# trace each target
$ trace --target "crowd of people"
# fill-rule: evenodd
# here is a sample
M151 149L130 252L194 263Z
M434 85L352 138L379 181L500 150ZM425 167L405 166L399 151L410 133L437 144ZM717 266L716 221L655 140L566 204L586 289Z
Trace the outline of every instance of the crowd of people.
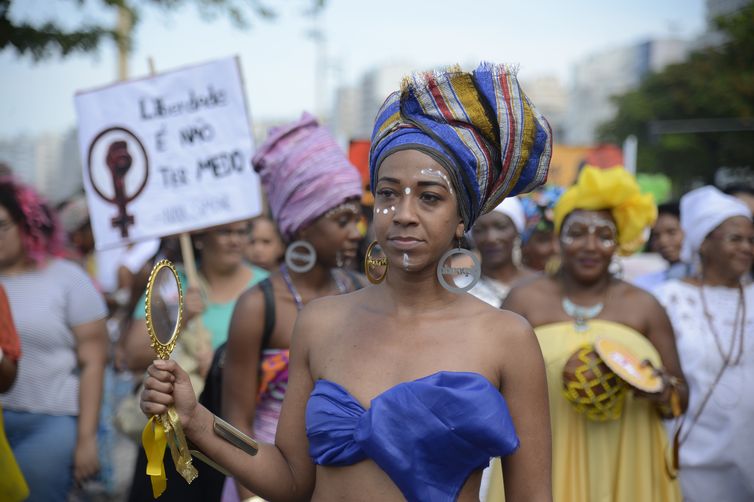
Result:
M0 450L1 500L151 500L154 492L140 435L149 417L175 409L191 446L222 467L223 473L196 459L199 477L190 484L176 474L171 455L164 455L167 486L160 499L234 502L257 500L561 501L745 501L754 500L754 402L745 388L754 377L754 231L751 186L724 191L705 185L658 206L625 168L584 166L571 187L546 185L553 140L550 128L508 67L485 64L468 73L455 68L409 76L387 99L376 116L369 158L370 179L364 181L326 128L310 115L270 131L251 161L265 191L267 214L192 233L196 278L190 277L175 235L106 253L97 253L83 196L52 208L33 189L8 174L0 177ZM145 330L145 288L151 266L164 257L176 263L185 298L185 324L171 360L156 360ZM218 416L260 443L254 457L216 433ZM639 252L659 254L666 266L640 275L630 273L630 263Z

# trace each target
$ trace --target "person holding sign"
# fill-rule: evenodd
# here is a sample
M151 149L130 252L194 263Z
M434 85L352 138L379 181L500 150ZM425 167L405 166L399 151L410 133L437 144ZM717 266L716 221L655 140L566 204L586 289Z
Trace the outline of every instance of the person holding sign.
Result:
M603 170L587 166L581 172L576 184L563 194L554 208L555 232L559 235L562 265L558 272L512 289L502 307L523 315L534 327L547 365L553 440L553 482L556 501L610 500L615 502L680 500L679 484L671 478L672 464L669 443L661 419L679 415L685 408L688 396L668 316L652 295L611 275L609 268L615 253L629 254L641 247L645 230L656 218L656 208L650 195L641 194L633 176L620 167ZM491 495L489 501L501 500Z
M268 280L241 296L236 307L231 325L224 371L222 409L224 417L235 426L262 441L273 443L288 379L289 348L293 329L299 311L314 298L349 292L362 287L361 278L343 269L355 256L361 237L357 226L361 214L359 200L362 191L360 175L326 129L317 123L315 118L305 113L299 120L272 131L253 159L253 166L260 176L277 226L288 244L287 259ZM244 488L238 487L243 498L250 495ZM226 490L232 492L234 487L228 486Z
M32 189L8 177L0 178L0 284L5 287L24 356L13 387L0 397L7 438L30 489L29 501L65 501L74 482L81 482L96 474L99 469L97 430L108 344L105 322L107 312L104 300L83 270L77 265L61 258L63 249L57 224L49 208Z
M370 155L371 188L375 196L374 231L383 256L367 255L367 274L376 285L351 294L317 299L299 312L292 337L288 387L274 444L262 444L252 457L214 433L215 417L197 403L186 374L174 361L157 361L149 368L141 408L148 415L164 413L170 405L175 406L190 441L261 497L273 500L342 500L355 497L365 500L478 500L481 473L491 457L504 456L507 500L550 501L550 443L545 373L541 352L529 325L520 317L492 307L463 292L470 284L459 286L454 276L477 277L480 272L450 265L458 241L481 214L497 206L503 198L535 187L545 181L551 153L551 128L520 89L514 74L507 67L484 64L472 73L455 68L406 78L401 91L391 94L377 115Z

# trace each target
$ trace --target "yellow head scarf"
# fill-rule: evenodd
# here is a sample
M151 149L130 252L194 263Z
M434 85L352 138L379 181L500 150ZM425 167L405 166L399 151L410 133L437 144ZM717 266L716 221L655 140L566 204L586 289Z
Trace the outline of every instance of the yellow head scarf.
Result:
M556 234L560 232L561 226L567 215L576 210L610 210L617 226L619 250L621 254L628 255L637 251L645 241L645 229L653 224L657 217L657 209L652 194L642 194L635 178L621 167L601 169L586 165L580 173L577 182L562 195L554 209L554 221Z

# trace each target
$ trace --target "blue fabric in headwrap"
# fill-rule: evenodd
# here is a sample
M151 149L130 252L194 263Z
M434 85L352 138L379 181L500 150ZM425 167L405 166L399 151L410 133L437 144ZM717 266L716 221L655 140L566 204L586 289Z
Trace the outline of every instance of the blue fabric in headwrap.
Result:
M440 72L417 74L406 79L400 91L390 95L378 113L372 137L370 156L370 172L373 192L376 184L376 175L382 161L392 153L405 149L418 149L433 156L446 170L458 193L459 210L468 230L478 216L497 206L505 197L532 190L546 180L552 149L550 126L521 90L514 74L507 67L482 64L472 74L455 68Z

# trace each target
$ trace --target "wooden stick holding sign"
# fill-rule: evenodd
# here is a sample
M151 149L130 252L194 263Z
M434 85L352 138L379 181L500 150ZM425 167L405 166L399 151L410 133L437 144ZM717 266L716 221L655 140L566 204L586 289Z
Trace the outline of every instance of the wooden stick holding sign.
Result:
M203 379L204 378L211 362L211 345L209 332L203 324L201 316L197 316L192 322L192 329L197 333L197 339L191 341L195 343L194 352L198 360L199 372ZM179 237L182 261L188 287L194 287L198 288L201 286L198 274L190 232L182 232ZM147 61L151 77L156 75L154 60L150 55Z
M187 277L188 286L198 286L198 275L190 233L186 232L182 232L179 237L180 241L181 254L185 272ZM150 74L152 76L156 75L154 60L150 55L147 62Z

